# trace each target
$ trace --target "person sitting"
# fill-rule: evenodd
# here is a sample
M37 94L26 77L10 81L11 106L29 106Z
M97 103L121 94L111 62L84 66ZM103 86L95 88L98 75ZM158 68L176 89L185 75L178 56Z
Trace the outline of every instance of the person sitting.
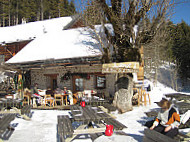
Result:
M67 87L64 87L63 93L65 94L69 94L68 93Z
M41 102L41 98L42 98L39 94L38 87L38 83L35 83L33 88L32 89L32 97L36 98L36 104L39 106ZM33 101L33 103L34 103L34 102Z
M58 87L57 87L54 92L56 93L54 94L62 94L62 90Z
M45 93L46 93L46 96L48 94L52 96L50 97L54 97L54 93L51 89L51 87L48 87Z
M63 94L66 95L67 94L68 95L67 97L67 101L70 105L70 101L68 93L69 93L66 86L65 88L64 86Z
M68 101L70 105L73 105L73 92L72 94L71 90L68 90L68 98L67 96L68 100Z
M161 107L161 109L158 113L158 115L155 120L146 122L145 126L146 126L152 130L154 130L172 138L178 134L178 127L180 124L180 117L177 109L172 105L171 105L170 101L163 97L161 101L156 104Z
M45 93L46 93L45 100L45 105L48 104L50 106L54 106L55 99L54 98L54 93L51 89L51 87L48 87ZM49 97L46 95L51 95L51 97ZM46 103L48 102L51 104ZM51 103L52 101L52 105Z

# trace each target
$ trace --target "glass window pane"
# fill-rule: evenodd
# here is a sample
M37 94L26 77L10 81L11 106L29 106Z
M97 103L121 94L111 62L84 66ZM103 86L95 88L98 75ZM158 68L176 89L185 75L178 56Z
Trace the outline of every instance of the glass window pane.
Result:
M97 76L97 88L105 88L105 80L106 82L105 76Z
M4 55L0 55L0 63L4 62Z
M83 87L83 79L81 78L79 78L75 80L75 86L77 91L83 91L84 90Z

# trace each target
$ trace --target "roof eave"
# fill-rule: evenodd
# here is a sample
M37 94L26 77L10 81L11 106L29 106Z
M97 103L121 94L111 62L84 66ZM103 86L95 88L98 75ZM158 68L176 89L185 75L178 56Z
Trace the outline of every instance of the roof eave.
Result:
M97 55L99 56L82 57L73 58L61 59L56 59L58 60L52 59L44 60L28 62L16 63L5 63L9 66L11 66L16 69L27 70L33 68L40 68L58 66L70 66L75 65L90 64L97 63L95 64L99 63L100 65L101 61L101 55Z

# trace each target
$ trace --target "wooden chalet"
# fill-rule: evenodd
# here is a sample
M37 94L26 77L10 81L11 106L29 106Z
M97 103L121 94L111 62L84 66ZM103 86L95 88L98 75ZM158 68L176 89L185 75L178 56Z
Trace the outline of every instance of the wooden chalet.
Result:
M18 70L22 73L25 78L25 83L27 87L31 86L35 83L39 83L39 88L44 89L50 87L55 90L57 86L62 89L65 86L73 92L81 91L86 90L97 90L101 95L101 93L109 97L110 95L114 96L115 92L115 84L116 72L112 72L113 68L109 67L109 71L104 67L107 65L102 65L100 60L102 55L101 46L97 40L93 38L91 29L88 29L83 26L78 17L75 17L65 25L64 28L54 31L48 31L33 39L13 57L6 61L6 65ZM131 72L137 73L139 69L139 63L125 63L122 65L117 64L117 67L122 73ZM110 66L116 66L114 64Z
M0 30L0 63L5 62L11 58L15 55L25 46L30 42L36 38L41 36L47 33L48 32L60 30L65 30L71 28L79 27L83 26L81 20L80 22L79 17L80 16L76 15L71 17L66 17L56 18L48 20L32 22L18 25L14 26L6 27L1 27Z

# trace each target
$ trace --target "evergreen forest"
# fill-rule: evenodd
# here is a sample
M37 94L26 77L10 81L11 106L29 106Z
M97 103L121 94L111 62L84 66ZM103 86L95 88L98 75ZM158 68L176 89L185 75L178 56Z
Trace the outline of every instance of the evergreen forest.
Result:
M175 25L171 23L170 24L168 28L169 30L169 40L168 44L166 48L167 54L170 59L173 62L177 64L177 69L180 76L178 77L185 79L186 79L190 78L190 26L186 23L183 20L182 22L176 25Z
M72 15L76 13L75 4L74 6L74 1L72 0L70 2L67 0L0 0L0 27L11 26L23 23L24 22L31 22L60 17L68 16Z

